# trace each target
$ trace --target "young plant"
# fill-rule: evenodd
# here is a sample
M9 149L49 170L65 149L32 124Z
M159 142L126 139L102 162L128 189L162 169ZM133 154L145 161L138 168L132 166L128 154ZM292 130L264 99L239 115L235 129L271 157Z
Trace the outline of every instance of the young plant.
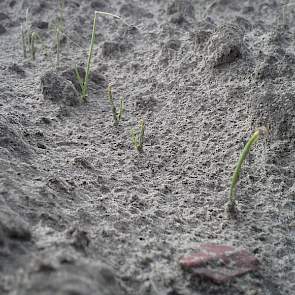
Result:
M93 22L92 32L90 44L88 55L85 72L85 78L84 76L83 80L78 71L78 69L76 66L75 73L76 71L76 76L81 88L81 97L85 102L87 101L88 93L88 88L90 72L91 65L93 54L93 50L95 41L96 27L96 23L97 15L111 16L117 19L121 19L120 17L110 13L98 11L95 11Z
M81 98L85 101L87 101L88 93L88 87L90 71L91 63L92 62L93 50L95 41L96 25L96 20L97 14L95 11L95 15L93 21L92 33L91 38L90 45L89 49L87 63L86 65L85 76L83 80L79 73L77 68L77 66L75 70L76 72L76 76L80 85L81 89Z
M261 136L268 135L268 129L264 127L260 127L255 131L246 144L240 155L239 159L236 165L232 178L231 186L230 188L229 201L227 205L227 211L231 216L235 216L237 212L236 199L237 184L239 180L241 171L241 168L247 156L250 152L251 147L256 143Z
M27 48L26 43L27 45L26 37L26 33L23 25L21 25L21 31L22 41L23 53L23 57L26 58L27 58Z
M125 110L124 105L124 100L125 99L121 98L120 103L120 107L118 112L115 105L112 93L112 88L110 84L108 87L108 98L110 103L115 125L118 125L122 118Z
M144 138L145 126L143 118L140 122L139 127L140 125L140 130L139 135L133 128L131 131L131 135L132 143L135 149L139 152L143 152L143 148Z
M59 68L60 62L60 34L61 32L59 26L56 26L55 29L55 37L56 41L55 39L56 45L56 70L60 69Z
M65 24L64 9L65 11L65 1L63 0L58 0L58 26L60 31L63 32L64 32Z
M31 57L33 61L34 61L36 57L36 53L37 49L35 45L36 45L36 41L40 40L40 39L39 35L35 32L32 32L29 36L29 41Z
M22 44L23 48L23 52L24 58L27 58L27 54L29 42L30 27L31 27L29 20L29 11L27 8L26 13L26 20L24 26L22 24L21 26Z
M61 40L61 36L64 32L65 28L65 24L64 11L65 5L64 0L57 0L58 2L58 16L56 21L54 25L55 40L56 52L56 69L58 70L60 63L60 51L61 47L60 44Z
M26 19L25 26L21 25L22 44L23 48L23 52L24 58L27 58L27 54L29 51L32 60L34 61L36 57L37 48L36 47L36 43L37 41L41 41L40 36L35 32L31 30L31 24L29 20L29 13L27 8L26 13Z

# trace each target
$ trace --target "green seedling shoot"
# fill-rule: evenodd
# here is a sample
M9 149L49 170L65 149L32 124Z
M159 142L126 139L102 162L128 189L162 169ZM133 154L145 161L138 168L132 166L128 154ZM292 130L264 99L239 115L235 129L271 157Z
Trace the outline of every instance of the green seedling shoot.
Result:
M34 61L36 57L36 53L37 49L36 50L35 42L40 39L39 35L35 32L32 32L29 37L30 43L30 47L31 57L33 61Z
M26 13L26 17L25 26L21 25L21 32L22 40L23 52L24 58L27 58L27 53L30 53L31 59L34 61L36 57L37 48L36 47L36 42L41 40L40 36L35 32L31 30L31 24L29 20L29 13L27 8Z
M143 152L144 135L145 131L145 124L143 119L142 119L139 124L140 130L139 135L133 128L131 131L131 135L132 143L135 149L139 152Z
M110 84L108 87L108 98L110 103L115 125L118 125L120 121L121 121L125 110L124 104L124 100L122 97L120 101L120 107L118 112L117 110L114 101L112 93L112 88Z
M90 70L92 61L94 45L95 42L96 26L97 15L111 16L117 19L122 19L118 16L114 15L113 14L99 11L95 11L93 22L92 32L90 44L87 61L85 72L85 76L82 80L82 78L79 73L77 68L77 66L75 70L77 79L80 85L81 89L81 97L85 102L87 101L88 93L88 87L90 74Z
M58 0L58 26L60 31L63 32L65 27L65 19L64 15L65 5L65 1L63 0Z
M58 0L58 15L57 20L54 26L55 39L56 47L56 69L58 70L60 64L61 38L61 34L64 33L65 27L65 21L64 14L65 4L64 0Z
M30 36L29 38L30 32L30 25L31 27L29 20L29 11L27 8L26 13L26 20L24 26L22 24L21 27L22 42L23 50L23 54L24 58L27 58L27 53L28 49L27 47L29 46L29 42Z
M80 85L81 89L81 96L82 100L87 101L88 93L88 87L90 71L91 64L92 60L94 44L95 43L96 23L96 17L97 15L95 11L95 15L93 21L93 25L91 39L88 55L87 63L86 66L85 75L84 79L82 79L78 71L77 66L75 70L76 72L76 76Z
M260 127L255 131L246 144L240 155L239 159L235 168L232 178L229 197L229 201L227 205L227 211L232 214L236 213L237 208L236 207L236 197L237 185L240 177L241 171L242 166L247 156L250 152L251 147L258 141L261 136L266 135L268 134L268 130L264 127Z
M57 25L55 29L56 45L56 69L58 70L60 63L60 32L61 32L59 27Z
M22 41L23 53L23 57L26 58L27 58L27 48L26 43L27 45L26 39L26 35L25 30L22 24L21 27L21 31Z

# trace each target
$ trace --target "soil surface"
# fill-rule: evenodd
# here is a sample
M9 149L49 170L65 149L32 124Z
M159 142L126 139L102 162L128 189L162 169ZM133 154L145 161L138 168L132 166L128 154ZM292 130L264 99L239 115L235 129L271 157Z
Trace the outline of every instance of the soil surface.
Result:
M0 0L0 294L32 295L36 294L131 295L263 294L280 295L295 294L295 183L295 2L274 0L96 0L90 1L66 0L63 8L55 0ZM195 277L180 267L180 258L193 252L196 244L203 242L231 245L246 249L260 260L259 269L220 285ZM253 148L243 167L237 193L239 212L237 219L228 218L224 210L229 195L230 179L241 150L252 133L262 125L269 129L269 137L261 139ZM87 102L82 101L74 67L84 77L95 9L115 14L122 19L104 15L97 16L96 35ZM106 89L111 83L116 106L124 97L126 110L122 121L115 127ZM138 153L131 144L131 128L137 129L143 117L146 126L143 153ZM21 25L26 37L28 31L35 32L35 60L30 56L29 48L25 59L23 52ZM57 65L56 25L60 28L60 61Z

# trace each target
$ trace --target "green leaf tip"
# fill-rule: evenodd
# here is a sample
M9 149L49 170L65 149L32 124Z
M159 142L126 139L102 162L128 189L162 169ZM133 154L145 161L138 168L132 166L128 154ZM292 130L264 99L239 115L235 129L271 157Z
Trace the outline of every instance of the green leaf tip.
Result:
M236 214L237 209L236 208L236 198L237 184L239 180L242 166L253 145L258 141L260 137L269 135L269 130L265 127L259 127L252 135L246 144L240 155L233 174L231 184L229 197L229 201L227 207L227 211L232 214L230 215Z
M140 128L139 135L133 128L131 131L131 135L132 143L135 149L139 152L143 152L144 137L145 131L145 124L143 118L141 121L140 119L139 128Z
M121 97L119 111L117 111L117 109L115 105L113 96L112 91L112 86L110 85L108 85L107 91L109 103L110 103L111 109L113 116L115 126L116 125L118 125L121 120L122 120L124 112L125 112L125 108L124 99L122 98Z

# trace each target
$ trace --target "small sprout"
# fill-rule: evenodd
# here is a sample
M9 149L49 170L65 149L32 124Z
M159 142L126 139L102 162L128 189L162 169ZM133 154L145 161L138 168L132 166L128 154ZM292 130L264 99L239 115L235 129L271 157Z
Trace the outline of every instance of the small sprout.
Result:
M56 69L58 70L60 63L60 32L61 32L59 27L57 25L55 29L56 45Z
M31 24L29 20L29 13L27 8L26 13L26 17L25 26L21 25L21 34L22 40L23 52L24 58L27 58L27 53L29 52L32 60L35 60L36 56L37 49L36 46L36 41L41 41L41 39L39 35L35 32L31 30Z
M91 63L92 62L93 50L95 41L96 25L96 20L97 14L95 11L95 15L93 21L92 33L91 38L88 56L85 73L85 76L83 80L79 73L77 67L76 68L75 73L76 71L76 76L81 88L81 96L82 100L87 101L88 93L88 87L90 71Z
M90 72L91 65L92 61L94 45L95 41L96 27L96 23L97 15L108 16L110 16L116 19L118 19L123 20L118 16L110 13L99 11L95 11L93 22L92 32L90 44L87 61L85 72L85 76L82 80L82 78L78 72L77 66L76 69L76 77L80 85L81 89L81 97L85 102L87 101L88 93L88 88Z
M23 48L23 52L24 58L27 58L27 54L29 43L30 35L30 31L31 25L29 19L29 11L27 8L26 13L26 20L23 26L22 24L21 26L22 44Z
M32 32L30 35L29 39L30 41L30 47L31 57L33 61L34 61L36 57L36 53L37 49L35 45L35 42L40 39L39 35L35 32Z
M65 1L63 0L58 0L58 11L59 17L58 15L57 23L55 27L56 46L56 69L58 70L60 63L60 48L61 34L64 33L65 29L65 19L64 15L65 5Z
M110 103L115 125L118 125L120 121L121 121L125 110L124 105L124 100L125 99L121 98L120 103L120 107L118 112L115 105L112 93L112 88L110 84L108 87L108 98Z
M60 31L63 32L64 32L65 24L64 9L65 11L65 1L63 0L58 0L58 26Z
M21 30L22 40L23 54L24 58L27 58L27 55L26 36L25 30L22 24L21 26Z
M140 122L139 127L140 127L140 131L139 135L133 128L131 131L131 135L132 143L135 149L139 152L143 152L143 148L144 138L145 126L143 118Z
M60 65L61 48L61 44L62 36L65 35L65 24L64 11L65 5L64 0L57 0L57 9L58 9L56 18L52 23L51 28L50 30L54 37L54 48L56 51L55 67L58 72Z
M268 129L265 127L260 127L255 131L246 144L244 148L241 153L232 177L231 188L230 186L229 202L227 203L227 207L226 209L230 216L235 216L237 212L236 200L236 196L237 184L239 180L241 171L241 168L247 156L250 152L251 147L256 143L261 136L267 136L268 134Z

